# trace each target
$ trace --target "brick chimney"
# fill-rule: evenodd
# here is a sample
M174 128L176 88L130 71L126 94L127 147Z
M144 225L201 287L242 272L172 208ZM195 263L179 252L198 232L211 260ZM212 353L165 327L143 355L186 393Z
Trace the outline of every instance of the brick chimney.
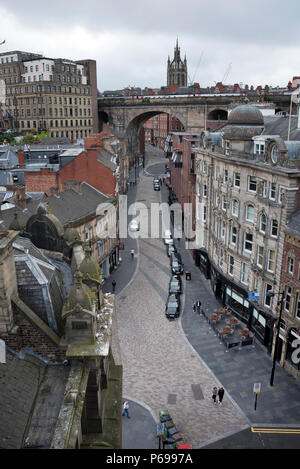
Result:
M20 167L24 167L25 165L25 158L24 151L20 149L19 151L18 149L17 157L18 155L19 165Z

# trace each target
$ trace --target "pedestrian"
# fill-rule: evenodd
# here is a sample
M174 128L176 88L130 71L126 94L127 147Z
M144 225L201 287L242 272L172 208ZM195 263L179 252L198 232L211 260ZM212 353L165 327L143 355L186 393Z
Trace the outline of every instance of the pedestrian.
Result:
M196 312L196 302L194 301L192 306L193 308L193 312Z
M221 387L218 391L219 405L222 405L222 401L224 396L224 392L225 392L223 387Z
M218 392L217 387L213 387L212 394L212 398L215 404L216 404L216 400Z
M197 300L196 307L197 307L197 311L200 315L201 307L201 301L199 300Z
M130 419L129 412L129 405L128 401L125 401L123 404L123 410L122 415L123 417L126 413L128 419L129 417Z
M113 294L115 292L116 284L116 280L113 280L112 282Z
M133 248L131 251L131 258L134 259L135 251Z

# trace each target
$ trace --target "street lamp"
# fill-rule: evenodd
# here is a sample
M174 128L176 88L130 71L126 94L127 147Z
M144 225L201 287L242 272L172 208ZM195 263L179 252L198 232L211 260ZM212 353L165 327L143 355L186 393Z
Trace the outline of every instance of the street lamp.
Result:
M280 326L282 314L283 306L284 295L285 291L279 292L279 297L280 295L282 300L278 301L277 305L280 305L280 311L277 326L276 336L275 343L275 347L273 357L273 362L270 380L270 386L273 386L274 380L275 371L277 354L278 352L279 337L280 331ZM274 293L270 291L266 295L271 298L275 296L275 293Z

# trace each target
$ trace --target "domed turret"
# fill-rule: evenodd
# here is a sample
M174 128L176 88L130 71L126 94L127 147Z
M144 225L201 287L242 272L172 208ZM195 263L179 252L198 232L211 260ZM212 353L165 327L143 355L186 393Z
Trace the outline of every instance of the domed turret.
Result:
M241 126L245 125L250 126L264 126L264 119L262 114L260 110L256 106L249 104L244 104L238 106L231 111L228 120L228 125L237 125Z

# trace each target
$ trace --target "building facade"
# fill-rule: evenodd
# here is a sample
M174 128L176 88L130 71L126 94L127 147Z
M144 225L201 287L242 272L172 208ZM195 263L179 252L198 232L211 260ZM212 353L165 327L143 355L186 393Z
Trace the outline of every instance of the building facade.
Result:
M51 137L65 137L74 140L88 136L91 132L98 132L97 85L96 62L92 60L76 61L43 57L42 55L18 51L0 53L0 130L13 129L24 132L47 130Z
M196 247L194 251L195 262L210 280L213 291L223 304L229 305L237 317L249 327L270 352L274 349L274 330L279 312L277 304L279 299L286 223L299 207L299 191L300 173L297 159L288 144L277 136L262 135L264 127L263 116L253 105L240 105L230 114L228 125L219 133L203 132L200 138L200 147L195 150L196 186Z

